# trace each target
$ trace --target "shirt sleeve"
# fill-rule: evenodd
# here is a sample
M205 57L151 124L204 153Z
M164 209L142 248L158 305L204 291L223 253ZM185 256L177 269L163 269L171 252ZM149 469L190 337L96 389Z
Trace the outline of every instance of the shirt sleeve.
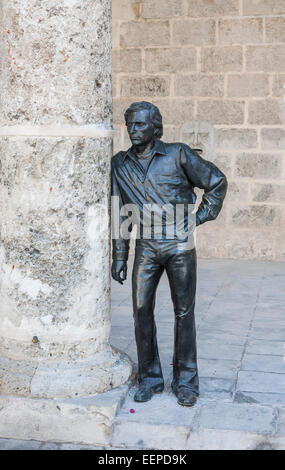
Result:
M197 187L204 190L204 193L200 204L196 213L196 225L199 225L216 218L221 210L228 186L226 176L211 162L205 160L197 153L192 150L186 145L182 143L181 150L181 165L193 187Z
M129 245L130 241L129 238L123 237L120 229L125 217L121 215L121 209L123 205L123 200L121 194L120 188L117 180L116 171L115 167L112 161L111 182L112 210L112 260L120 260L127 261L129 252ZM132 228L131 225L128 230L130 232Z

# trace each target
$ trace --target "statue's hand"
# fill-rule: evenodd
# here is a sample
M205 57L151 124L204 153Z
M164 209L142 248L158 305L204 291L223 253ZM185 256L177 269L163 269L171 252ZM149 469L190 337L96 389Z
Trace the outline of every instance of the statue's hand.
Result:
M127 262L122 260L114 260L112 264L111 275L112 273L112 278L121 284L127 279Z

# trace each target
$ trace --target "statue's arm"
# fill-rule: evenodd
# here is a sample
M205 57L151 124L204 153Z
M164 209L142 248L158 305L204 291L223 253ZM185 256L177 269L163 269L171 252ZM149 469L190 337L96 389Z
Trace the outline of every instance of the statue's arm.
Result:
M127 263L129 251L129 239L124 239L121 234L121 230L120 230L122 221L121 210L123 203L120 187L117 180L115 165L114 166L112 161L111 184L112 208L112 259L113 259L111 272L113 279L123 285L123 281L127 279Z
M211 162L205 160L195 152L191 150L188 146L183 145L181 151L181 163L193 187L198 187L204 190L204 193L196 214L196 225L199 225L216 218L221 210L226 194L228 185L226 176L223 173L218 167Z

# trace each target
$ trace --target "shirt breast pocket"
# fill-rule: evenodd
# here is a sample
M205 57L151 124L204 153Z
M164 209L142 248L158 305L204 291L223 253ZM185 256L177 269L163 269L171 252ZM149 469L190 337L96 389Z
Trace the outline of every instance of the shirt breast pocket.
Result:
M155 179L155 182L160 185L170 186L177 186L181 185L181 178L177 175L167 175L159 174L161 175L157 175Z

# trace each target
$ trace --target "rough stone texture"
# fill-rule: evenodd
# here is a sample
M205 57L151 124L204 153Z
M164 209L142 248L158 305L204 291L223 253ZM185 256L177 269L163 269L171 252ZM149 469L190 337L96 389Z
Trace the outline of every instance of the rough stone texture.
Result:
M188 44L200 46L203 45L212 45L216 43L216 28L214 20L191 20L187 19L183 20L180 19L173 22L173 43L179 45L184 45Z
M238 15L239 11L239 0L227 0L229 1L221 0L188 0L189 4L189 8L188 15L193 17L200 16L198 17L209 16L227 16Z
M157 77L143 77L127 78L122 80L121 87L121 96L124 97L147 96L145 97L168 96L169 94L169 88L170 84L169 82L169 78L160 77L156 76Z
M164 0L162 3L161 0L142 0L142 18L148 19L153 17L154 19L159 18L170 17L181 16L185 14L187 10L187 0Z
M283 17L279 17L275 18L267 18L266 21L266 42L275 42L279 43L281 42L285 42L285 18Z
M267 150L273 149L276 150L284 150L285 148L285 129L281 128L273 128L267 129L265 128L261 130L261 139L262 147Z
M187 0L183 1L113 0L114 91L115 151L128 148L130 143L123 121L124 112L131 102L146 99L158 105L164 117L164 141L186 141L182 129L190 121L195 121L198 127L202 121L215 129L211 155L204 153L204 157L216 162L227 175L230 189L224 208L216 223L201 228L200 238L197 242L200 256L242 258L255 256L262 259L284 259L285 249L284 223L277 231L262 228L257 219L255 228L245 229L234 225L230 216L232 206L241 196L243 204L277 205L283 212L285 206L283 196L285 177L285 124L284 85L285 81L284 0ZM201 131L201 146L206 149L207 135ZM197 190L199 203L202 191ZM278 185L272 194L270 187Z
M39 0L16 0L12 2L1 1L1 12L2 23L1 32L1 64L1 110L0 125L21 124L92 124L103 123L109 125L111 120L111 81L110 68L111 54L110 31L110 17L105 14L110 5L109 0L88 0L83 3L79 0L75 0L71 2L50 0L46 6ZM100 28L93 27L100 23Z
M243 124L244 120L244 102L240 101L220 100L208 100L204 101L200 101L198 105L197 118L202 120L206 115L209 122L220 125L225 124L232 125L239 124Z
M228 76L228 88L227 92L229 97L249 97L253 96L260 97L269 96L269 75L265 74L239 74L235 75L233 74Z
M146 23L133 21L128 23L122 23L121 28L121 36L120 43L122 47L129 46L134 46L139 47L153 45L164 45L169 44L170 37L169 28L169 21L153 22L148 22Z
M225 19L219 20L219 42L222 44L238 44L259 43L263 41L263 29L262 18L252 18L248 19Z
M202 68L202 72L217 72L221 73L230 72L237 72L242 70L243 59L242 50L240 46L219 46L215 47L207 47L202 49L201 54Z
M266 125L280 125L284 123L285 117L285 102L281 99L269 99L265 100L257 100L249 104L249 113L248 120L249 124Z
M216 142L217 148L220 148L222 150L238 150L243 148L245 149L256 148L257 144L257 134L256 130L252 129L240 128L222 128L217 130Z
M285 6L283 0L243 0L243 14L248 16L275 15L279 15L285 14Z
M110 322L109 229L110 159L112 152L112 140L108 138L87 138L73 137L73 130L79 125L97 124L97 129L109 129L111 124L111 2L107 0L86 1L83 9L82 2L51 1L45 6L38 0L15 0L12 5L1 1L1 56L0 73L1 79L0 124L14 129L15 136L7 137L2 127L0 142L1 178L0 185L1 236L0 257L1 273L0 296L0 361L1 393L22 395L30 397L64 397L88 395L107 391L124 383L130 375L131 367L126 357L111 349L109 343ZM21 137L19 126L28 126L33 134L36 124L41 132L37 137ZM57 128L59 137L43 137L48 124ZM70 137L64 137L67 123Z
M35 399L20 397L4 396L1 398L2 406L0 413L1 418L0 429L0 437L18 439L33 439L41 441L68 442L74 442L91 445L109 445L112 434L112 428L115 417L124 399L128 389L126 385L100 395L85 398L63 399Z
M248 71L271 72L285 72L284 53L284 45L255 45L253 46L247 46L246 51L246 67Z
M224 77L221 75L196 75L176 75L174 87L176 96L188 96L215 97L223 97L224 93Z
M146 59L145 66L148 73L170 72L174 72L179 69L182 72L192 71L196 71L197 67L196 53L196 49L191 47L187 48L178 48L176 47L171 49L167 48L158 48L146 49Z
M262 154L257 154L245 153L236 156L236 165L235 172L236 176L240 177L253 178L255 177L265 179L277 179L282 177L282 171L281 173L282 163L282 159L278 155Z

